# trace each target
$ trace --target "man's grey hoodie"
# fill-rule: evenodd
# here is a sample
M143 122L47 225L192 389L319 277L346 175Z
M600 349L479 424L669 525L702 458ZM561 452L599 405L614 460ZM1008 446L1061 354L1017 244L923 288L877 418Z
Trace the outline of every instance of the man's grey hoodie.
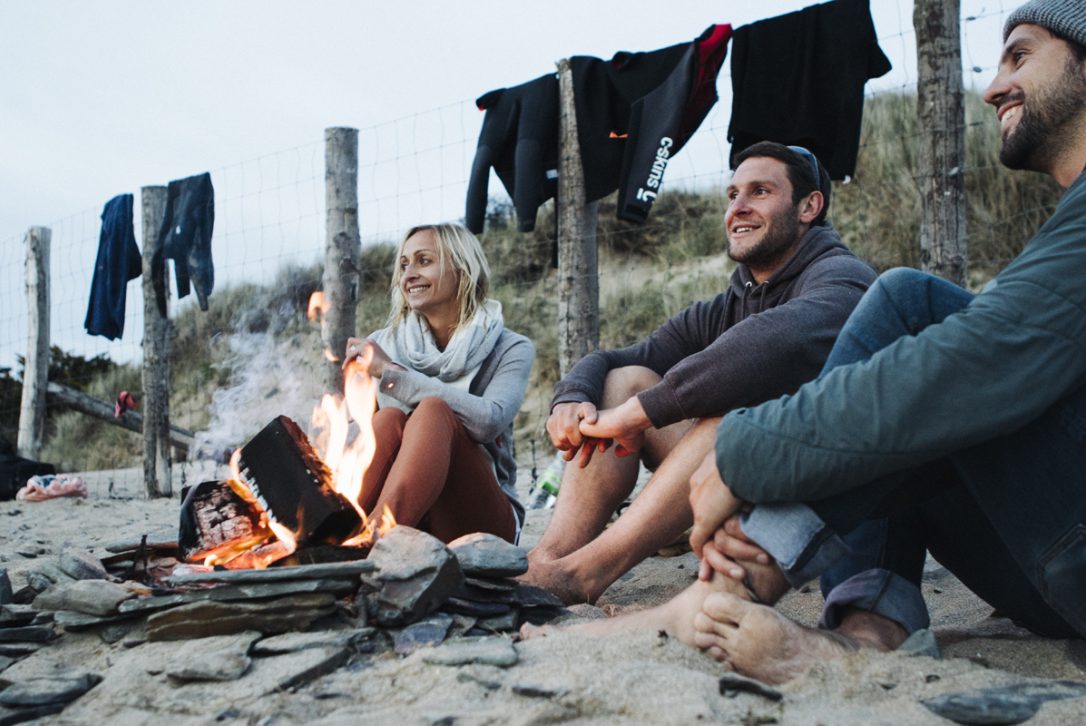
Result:
M844 322L876 276L874 271L851 253L831 226L816 226L805 234L794 256L766 282L757 283L746 266L740 263L731 278L729 289L710 300L696 302L666 322L643 341L621 349L588 353L556 386L551 408L560 403L588 401L599 405L607 371L629 365L646 366L662 376L663 381L637 395L654 427L659 428L684 419L722 415L737 407L753 405L792 392L818 375Z

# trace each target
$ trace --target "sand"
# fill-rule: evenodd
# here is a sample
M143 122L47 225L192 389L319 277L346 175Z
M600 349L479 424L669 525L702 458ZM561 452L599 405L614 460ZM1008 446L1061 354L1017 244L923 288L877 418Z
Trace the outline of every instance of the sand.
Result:
M519 662L510 668L481 665L451 667L426 663L422 650L404 658L388 653L364 657L294 690L261 695L252 685L256 674L225 683L177 685L150 664L168 661L178 644L149 643L132 648L106 643L95 633L68 634L0 674L12 680L74 664L105 675L105 681L49 721L61 723L158 723L167 717L174 723L224 722L261 724L320 723L616 723L693 723L698 721L799 724L947 723L924 708L920 701L941 694L1037 679L1086 679L1086 642L1041 639L991 615L991 609L934 562L926 574L924 589L943 658L863 652L821 665L780 689L785 697L778 703L753 694L721 695L718 682L724 668L698 652L654 631L594 638L564 632L516 643ZM38 502L0 502L0 563L18 589L32 567L68 546L101 554L106 543L177 528L177 499L148 501L137 497L111 498L94 486L91 498ZM597 603L603 613L613 614L661 603L693 581L697 562L690 554L651 558L616 583ZM1086 720L1086 698L1045 703L1032 723L1080 724ZM804 624L814 624L822 599L815 586L787 595L778 608ZM545 526L549 511L531 512L522 544L531 546Z

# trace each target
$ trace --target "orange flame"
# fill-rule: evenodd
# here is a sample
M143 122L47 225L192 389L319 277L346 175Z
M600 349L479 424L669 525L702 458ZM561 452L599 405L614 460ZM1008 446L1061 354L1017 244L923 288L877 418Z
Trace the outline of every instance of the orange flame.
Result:
M394 515L386 503L380 519L370 519L360 533L344 542L342 546L355 547L363 547L372 545L378 539L386 534L397 525Z
M314 291L311 295L308 303L307 320L319 322L323 320L324 315L328 308L324 295L322 291Z
M362 357L351 361L345 370L344 397L324 396L312 416L312 443L332 473L332 487L353 505L360 516L363 526L358 534L343 542L342 546L369 546L396 526L396 520L387 504L380 518L370 518L361 507L363 477L373 459L377 447L371 419L376 409L376 381L367 373L373 350L367 348ZM298 544L294 532L271 517L245 482L240 472L241 449L237 449L231 457L230 466L232 477L227 483L239 496L260 512L260 530L275 533L226 546L207 554L203 564L231 569L262 569L294 552ZM317 291L310 299L310 319L314 318L314 310L323 311L323 295ZM357 425L358 431L353 440L348 443L352 419Z
M372 350L367 348L363 356L350 362L344 374L345 399L341 400L329 395L323 396L320 405L313 413L313 430L316 435L315 445L332 474L332 487L351 503L361 517L363 523L367 523L367 516L360 504L364 474L372 461L376 447L372 418L376 405L376 383L367 370L372 357ZM358 432L351 444L347 442L351 418L358 424Z

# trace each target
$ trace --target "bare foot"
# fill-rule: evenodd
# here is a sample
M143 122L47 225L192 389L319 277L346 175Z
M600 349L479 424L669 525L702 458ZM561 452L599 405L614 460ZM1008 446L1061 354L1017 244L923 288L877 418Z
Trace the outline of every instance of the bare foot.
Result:
M694 644L715 659L728 664L739 673L773 684L784 683L804 673L817 663L856 651L860 646L857 642L836 632L803 627L767 606L756 604L727 593L714 593L705 598L700 612L694 619Z
M693 626L695 615L701 612L703 602L711 593L728 592L733 593L738 597L750 597L742 585L717 573L710 582L698 580L668 602L653 608L559 628L548 626L541 627L525 625L521 630L521 636L525 639L545 635L558 629L570 631L592 636L604 636L619 633L643 630L661 631L687 645L694 647L695 630Z
M744 598L760 604L773 605L792 588L783 573L775 563L765 564L749 561L744 561L738 564L746 571L747 575L743 583L749 596Z
M563 559L544 561L530 559L528 571L516 579L522 582L539 587L549 591L561 599L567 605L582 603L594 603L602 592L584 583L582 579L568 567Z

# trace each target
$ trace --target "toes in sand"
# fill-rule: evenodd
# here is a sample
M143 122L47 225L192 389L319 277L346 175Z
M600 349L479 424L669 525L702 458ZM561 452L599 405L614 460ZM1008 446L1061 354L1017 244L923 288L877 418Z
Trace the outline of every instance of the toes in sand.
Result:
M694 644L728 665L741 674L774 684L783 683L800 675L819 662L854 652L858 648L854 642L836 633L803 627L769 607L744 600L728 593L715 593L705 598L701 611L694 619Z

